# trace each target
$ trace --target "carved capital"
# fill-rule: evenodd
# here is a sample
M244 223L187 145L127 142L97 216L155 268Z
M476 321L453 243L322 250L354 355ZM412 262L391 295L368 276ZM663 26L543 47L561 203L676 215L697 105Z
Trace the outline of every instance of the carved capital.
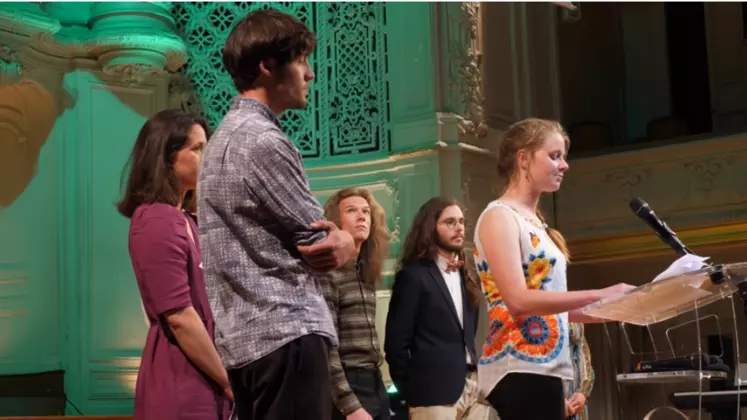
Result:
M483 86L481 64L482 56L479 36L480 2L461 2L440 4L440 47L443 58L441 63L442 73L442 86L445 111L455 112L460 118L460 134L481 137L487 136L487 126L485 118Z
M177 71L186 61L186 46L180 36L175 33L175 23L170 13L171 5L165 2L100 2L74 6L75 17L89 15L85 26L78 20L70 19L72 6L63 4L53 7L41 7L37 4L12 3L13 6L0 5L0 35L4 32L18 44L18 50L21 56L34 55L35 66L28 67L24 65L24 69L53 67L61 73L68 71L73 63L76 67L94 70L97 62L104 73L121 77L124 83L141 83L147 78ZM59 22L61 18L67 19L64 25Z
M170 4L166 2L140 3L101 2L92 4L89 24L91 28L91 39L86 48L91 56L95 56L105 73L120 77L125 84L138 84L149 78L178 70L185 63L186 47L182 39L173 32L175 24L170 12Z
M176 35L164 32L157 32L145 33L141 32L136 35L117 34L109 33L105 36L96 38L84 44L89 56L96 57L104 71L110 66L117 66L126 63L157 68L171 72L178 70L186 62L186 47L182 40Z
M119 64L113 64L105 66L102 69L105 74L119 79L123 84L130 85L138 85L151 78L165 76L168 74L164 69L159 67L141 63L121 63Z

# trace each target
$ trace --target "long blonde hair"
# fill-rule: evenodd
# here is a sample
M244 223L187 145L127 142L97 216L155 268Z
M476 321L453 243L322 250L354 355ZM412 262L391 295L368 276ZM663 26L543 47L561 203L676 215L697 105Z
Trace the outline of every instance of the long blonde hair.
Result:
M498 173L506 182L507 187L519 174L517 163L517 154L523 150L529 152L532 156L542 147L548 135L555 133L560 134L564 141L566 153L570 147L570 138L560 123L556 121L534 118L528 118L512 124L503 135L499 148L497 167ZM566 258L570 263L570 254L566 241L560 232L553 228L547 227L547 233ZM546 224L545 218L538 209L536 214L539 219Z
M367 189L358 187L350 187L341 190L336 193L326 202L324 212L326 218L341 227L339 204L343 200L350 197L360 197L366 200L371 212L371 224L369 237L362 243L360 257L363 264L363 270L361 276L364 283L375 284L382 276L383 264L388 255L390 234L387 224L384 210Z

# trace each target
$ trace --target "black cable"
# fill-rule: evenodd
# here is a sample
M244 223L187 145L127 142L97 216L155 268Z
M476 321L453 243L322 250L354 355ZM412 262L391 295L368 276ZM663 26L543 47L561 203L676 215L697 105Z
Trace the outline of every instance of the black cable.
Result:
M68 398L66 394L64 396L65 401L69 404L77 411L78 415L83 416L85 416L79 408L69 399Z

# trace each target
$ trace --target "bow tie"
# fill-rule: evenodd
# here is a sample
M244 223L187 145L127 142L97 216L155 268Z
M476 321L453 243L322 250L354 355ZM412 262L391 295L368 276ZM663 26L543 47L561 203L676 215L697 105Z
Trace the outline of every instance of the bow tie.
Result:
M463 266L464 262L459 260L455 260L453 261L447 261L446 270L444 270L448 273L449 273L460 270Z

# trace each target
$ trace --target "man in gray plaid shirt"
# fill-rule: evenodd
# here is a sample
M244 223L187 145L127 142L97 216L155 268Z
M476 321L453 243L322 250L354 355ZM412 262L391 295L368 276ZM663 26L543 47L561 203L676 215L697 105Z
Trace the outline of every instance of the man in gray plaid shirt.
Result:
M314 36L305 25L293 17L274 10L252 12L232 30L223 51L223 63L240 93L205 149L198 186L198 212L206 287L215 322L215 344L228 371L239 419L326 420L332 415L328 347L337 345L336 333L315 272L325 272L342 266L354 253L353 238L324 219L323 209L313 195L304 172L301 155L283 132L277 117L286 110L306 107L309 83L314 77L307 60L315 45Z

